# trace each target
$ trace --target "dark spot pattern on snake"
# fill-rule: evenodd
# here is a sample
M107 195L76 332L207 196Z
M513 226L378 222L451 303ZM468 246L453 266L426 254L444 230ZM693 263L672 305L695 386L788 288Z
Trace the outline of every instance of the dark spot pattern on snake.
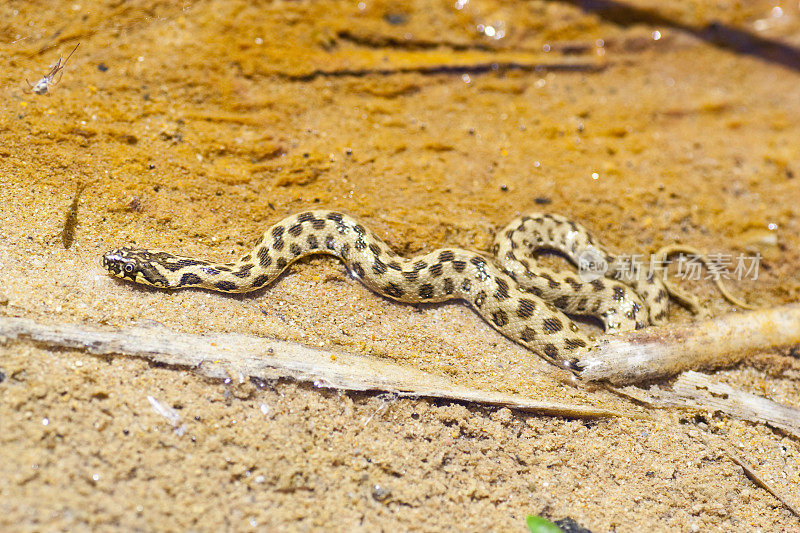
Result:
M658 279L652 276L637 289L624 287L612 279L584 282L571 275L560 275L538 265L534 252L545 247L568 256L589 246L594 246L611 266L613 257L596 245L596 240L581 226L559 215L537 214L518 218L496 233L491 257L467 250L447 248L409 258L402 258L357 220L338 212L321 210L300 213L275 224L260 237L251 253L243 256L238 262L221 264L149 250L122 248L105 254L103 263L113 275L164 288L199 287L226 292L246 292L268 285L299 257L315 253L335 255L345 262L355 277L380 294L404 302L417 302L438 299L459 298L469 303L481 317L503 334L554 361L564 358L574 359L574 354L594 344L560 309L592 314L602 320L607 330L628 331L649 323L649 309L654 309L653 320L665 319L669 293Z

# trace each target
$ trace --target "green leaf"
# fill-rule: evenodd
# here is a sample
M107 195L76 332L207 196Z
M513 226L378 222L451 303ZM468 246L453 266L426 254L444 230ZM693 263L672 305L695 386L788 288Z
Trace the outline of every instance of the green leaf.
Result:
M562 529L561 529L553 523L546 519L538 516L528 515L526 518L526 523L531 533L563 533Z

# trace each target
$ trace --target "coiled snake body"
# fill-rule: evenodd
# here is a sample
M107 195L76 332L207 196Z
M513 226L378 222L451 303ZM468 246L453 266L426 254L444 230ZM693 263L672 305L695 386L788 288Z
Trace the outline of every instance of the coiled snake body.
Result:
M610 278L618 272L612 267L605 272L606 276L585 282L575 273L559 273L537 265L534 253L542 247L560 252L576 263L581 252L592 249L609 266L617 263L583 227L561 216L549 214L531 214L514 220L498 234L489 257L476 252L457 248L443 248L411 258L400 257L376 235L352 217L334 211L314 210L287 217L267 230L249 253L234 263L219 264L163 252L124 247L105 254L102 263L112 275L139 283L169 289L195 287L231 293L254 291L269 284L297 259L311 254L327 254L340 258L352 274L375 293L406 303L437 302L454 299L464 300L487 322L502 334L554 362L569 366L579 353L594 343L564 312L599 317L607 332L631 330L662 321L666 316L669 292L664 282L655 276L641 277L627 284Z

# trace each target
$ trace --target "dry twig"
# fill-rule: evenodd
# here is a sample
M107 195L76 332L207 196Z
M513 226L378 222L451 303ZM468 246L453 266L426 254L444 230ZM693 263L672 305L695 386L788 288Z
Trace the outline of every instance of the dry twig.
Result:
M248 376L264 379L290 378L314 383L317 387L359 391L382 391L395 393L399 396L440 398L495 406L546 415L580 418L594 418L620 416L631 418L648 418L632 409L624 412L590 406L534 400L518 395L499 393L461 386L441 377L363 356L308 347L300 344L232 333L197 335L174 332L161 327L152 328L138 327L124 330L106 331L65 324L45 325L26 319L0 316L0 341L30 342L48 347L80 350L97 355L120 355L138 357L170 365L190 367L209 377L225 379L232 370Z
M586 353L577 364L582 378L589 380L605 380L618 385L656 380L677 374L682 371L731 365L752 354L781 347L800 345L800 304L791 304L775 308L739 313L731 313L712 319L681 326L669 325L650 328L604 338L597 348Z

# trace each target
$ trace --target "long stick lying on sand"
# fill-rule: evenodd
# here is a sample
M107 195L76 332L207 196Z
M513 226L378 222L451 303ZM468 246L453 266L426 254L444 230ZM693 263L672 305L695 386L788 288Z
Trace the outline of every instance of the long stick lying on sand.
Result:
M26 319L0 316L0 347L7 342L31 342L44 347L79 350L98 355L118 355L138 357L175 366L191 367L208 377L225 378L233 373L264 379L290 378L314 383L317 387L359 391L387 391L402 396L439 398L478 403L546 415L580 418L596 418L620 416L632 418L649 418L639 409L621 410L561 402L541 401L518 395L477 389L460 385L446 378L366 356L316 348L290 342L232 333L214 333L199 335L175 332L163 327L136 327L115 331L101 330L80 325L62 324L45 325Z
M605 380L618 385L644 382L671 376L685 370L718 367L732 364L751 354L782 347L800 345L800 304L792 304L779 307L754 311L728 314L713 319L680 326L670 325L655 327L603 339L597 348L584 355L577 363L582 378L589 380Z

